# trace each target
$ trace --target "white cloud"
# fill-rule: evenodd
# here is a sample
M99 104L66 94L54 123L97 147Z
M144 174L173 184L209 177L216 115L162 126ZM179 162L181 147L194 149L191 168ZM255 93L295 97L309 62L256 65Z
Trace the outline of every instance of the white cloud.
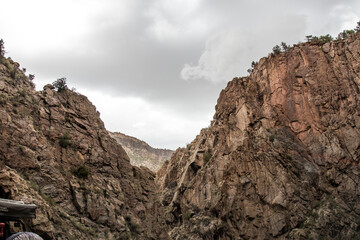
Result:
M202 79L217 83L222 82L226 82L237 76L247 75L246 71L250 66L251 61L256 61L261 57L266 56L271 50L273 46L283 41L292 44L303 41L305 36L311 34L316 35L320 35L329 33L335 36L341 29L351 29L358 20L360 16L360 12L359 8L354 8L355 2L339 3L336 1L319 1L308 7L306 3L300 5L291 3L291 1L280 1L274 2L264 2L257 6L250 3L246 4L241 2L232 1L232 4L225 5L216 3L212 1L205 5L213 14L217 21L213 29L214 34L206 40L205 48L198 59L197 63L185 63L180 75L185 80L197 80ZM215 10L219 10L220 14L216 14ZM256 18L254 18L253 12L256 12ZM204 14L210 20L209 15Z
M339 21L343 30L348 29L346 30L353 29L356 25L356 23L360 20L359 17L359 10L352 7L340 4L340 5L335 6L331 12L330 13L331 16L336 17L341 20ZM360 8L360 3L359 6Z
M60 51L68 51L68 49L79 51L85 51L82 47L84 46L84 42L90 40L85 38L94 30L94 26L99 28L113 24L118 24L126 21L130 12L131 1L127 0L118 2L114 0L109 1L91 0L80 0L76 1L68 0L55 1L39 0L30 1L24 0L18 0L16 1L3 1L1 4L2 9L7 9L1 13L1 19L6 19L7 21L0 21L0 29L3 30L8 47L16 46L16 51L20 51L29 55L37 54L55 50ZM19 44L20 40L25 40L23 44Z
M195 80L204 79L216 83L229 81L234 77L238 77L246 75L252 61L257 61L262 57L267 55L271 50L273 46L283 41L290 43L295 43L301 38L305 28L305 22L303 16L295 15L282 15L272 18L272 22L266 22L259 24L255 24L252 29L241 27L234 27L219 31L212 37L207 40L205 49L199 59L197 64L186 64L181 71L181 77L186 80ZM279 26L285 19L288 24L280 27Z
M86 95L93 103L101 114L101 118L106 120L106 128L111 131L118 131L138 138L145 141L154 147L162 148L175 149L188 143L199 133L200 129L209 125L212 117L210 113L204 118L189 118L178 113L162 107L158 105L151 104L138 97L114 97L98 91L85 89L80 89L80 92Z
M206 19L202 19L197 13L201 10L199 8L202 0L157 0L147 9L145 13L150 19L150 23L147 29L148 34L154 37L161 42L185 40L193 39L196 37L200 37L208 30L209 26L206 21Z
M293 0L262 1L216 0L75 0L1 0L0 35L5 41L7 54L17 61L31 73L36 75L35 82L39 87L60 77L67 77L70 87L74 86L89 97L97 106L106 125L111 130L117 130L145 140L155 146L177 147L191 141L201 128L207 126L212 115L216 99L222 87L235 76L245 75L250 63L268 54L274 45L284 41L289 44L296 43L307 35L317 35L329 33L335 35L344 28L352 28L360 18L360 4L358 0L339 1L335 0L304 0L301 4ZM86 87L88 92L82 91Z
M241 70L241 57L246 46L242 46L241 44L247 36L242 30L232 29L227 31L223 31L210 38L206 43L206 47L198 62L198 64L194 66L187 64L185 66L181 72L182 79L189 80L204 79L215 82L229 81L234 77L239 75L239 70Z

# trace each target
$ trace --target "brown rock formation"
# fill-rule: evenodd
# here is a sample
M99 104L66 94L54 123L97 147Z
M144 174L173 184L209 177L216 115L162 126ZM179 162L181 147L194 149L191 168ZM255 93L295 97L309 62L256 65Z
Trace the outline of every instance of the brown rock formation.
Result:
M0 56L0 197L38 204L37 218L27 223L31 229L46 239L274 239L357 239L360 231L360 106L360 33L345 40L323 44L313 43L300 44L286 52L261 59L249 77L236 78L221 92L211 126L203 130L186 149L178 149L172 157L158 172L156 182L160 188L161 194L154 182L154 174L146 168L132 166L125 151L107 132L94 106L83 96L69 90L56 92L51 85L45 86L43 91L36 92L31 83L19 69L19 64Z
M131 164L137 166L144 166L155 172L160 168L165 161L170 159L174 151L166 149L157 149L150 146L145 142L138 139L118 132L114 132L109 135L114 138L123 148L126 152L130 159Z
M172 229L169 236L173 239L355 239L360 233L360 72L360 32L345 40L328 43L324 45L308 43L298 45L286 52L261 59L249 77L236 78L221 92L211 126L203 130L186 149L178 149L169 162L160 169L156 180L163 190L162 201L166 207L166 220Z
M45 86L43 91L36 92L31 83L19 68L18 64L0 55L0 162L2 166L0 173L0 197L36 203L39 208L36 219L28 223L31 229L46 239L167 239L167 227L161 219L162 209L157 199L157 189L154 183L154 174L146 168L140 168L130 165L129 159L122 147L108 134L95 108L86 97L66 89L57 93L50 84Z

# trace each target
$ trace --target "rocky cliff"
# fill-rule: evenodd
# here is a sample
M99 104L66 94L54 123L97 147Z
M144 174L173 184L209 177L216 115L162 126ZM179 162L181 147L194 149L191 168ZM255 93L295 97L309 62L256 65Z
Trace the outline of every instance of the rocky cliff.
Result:
M19 68L19 64L0 55L0 197L21 200L27 203L34 203L38 205L37 218L27 223L31 230L41 235L45 240L50 239L167 239L167 228L162 219L161 205L157 199L158 191L154 183L154 175L149 169L131 166L127 155L123 149L108 133L95 108L86 97L65 88L57 92L52 85L45 86L43 91L35 91L33 85Z
M261 59L249 76L233 79L221 93L216 108L216 112L209 128L203 130L187 148L178 149L168 161L161 167L156 176L147 168L132 166L124 149L109 135L95 108L85 97L66 88L56 91L52 85L45 86L43 91L35 91L33 85L19 68L19 64L0 55L0 197L38 204L37 218L26 223L32 230L46 239L271 239L359 239L360 231L360 58L360 32L343 40L322 44L315 42L300 44L284 52Z
M131 164L137 166L144 166L150 169L155 172L160 168L165 161L170 159L174 151L166 149L157 149L150 146L145 142L138 139L118 132L114 132L109 135L114 138L123 148L126 152L130 159Z
M159 170L156 181L162 190L161 201L166 207L165 219L171 228L170 235L173 239L358 239L360 234L360 53L360 32L344 40L321 44L316 42L299 44L284 52L261 59L249 76L233 79L221 93L217 103L215 115L210 127L203 130L187 148L178 149L169 162Z

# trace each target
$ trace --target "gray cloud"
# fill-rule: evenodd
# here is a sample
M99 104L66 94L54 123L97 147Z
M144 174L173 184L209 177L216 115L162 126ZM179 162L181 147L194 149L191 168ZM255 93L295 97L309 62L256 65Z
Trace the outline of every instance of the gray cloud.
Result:
M213 112L219 92L232 77L245 75L252 61L267 55L274 45L284 41L290 44L303 41L305 35L336 34L344 28L354 27L360 16L360 5L358 1L352 0L339 2L335 0L303 1L282 0L270 1L261 0L249 1L229 0L225 1L205 0L160 0L142 1L138 0L108 1L56 1L55 8L44 0L34 0L31 4L24 0L18 6L24 5L24 9L15 7L14 1L6 0L3 4L7 11L0 16L0 30L3 34L9 54L35 74L38 85L64 76L68 78L69 85L85 91L98 91L114 97L142 99L152 109L157 109L157 119L151 117L155 125L151 127L156 131L155 122L173 119L182 119L188 123L183 126L174 126L169 137L176 140L178 144L188 142L179 132L185 132L191 122L198 123L208 121L208 115ZM120 111L115 104L106 116L105 122L111 122L111 129L127 131L135 120L119 121L118 127L113 119L120 117L114 113ZM148 141L163 145L166 140L151 140L151 132L145 137ZM140 122L131 131L137 134L141 132ZM149 132L149 128L143 127L142 132ZM166 139L166 132L161 138Z

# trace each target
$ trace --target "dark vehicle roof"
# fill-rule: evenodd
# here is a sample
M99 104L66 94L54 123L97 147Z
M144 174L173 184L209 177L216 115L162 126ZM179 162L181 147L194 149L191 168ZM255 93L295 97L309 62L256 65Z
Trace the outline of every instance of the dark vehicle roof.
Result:
M0 198L0 217L21 218L36 218L35 209L36 211L36 205L34 204L24 204L24 202L20 201L11 200L5 199Z

